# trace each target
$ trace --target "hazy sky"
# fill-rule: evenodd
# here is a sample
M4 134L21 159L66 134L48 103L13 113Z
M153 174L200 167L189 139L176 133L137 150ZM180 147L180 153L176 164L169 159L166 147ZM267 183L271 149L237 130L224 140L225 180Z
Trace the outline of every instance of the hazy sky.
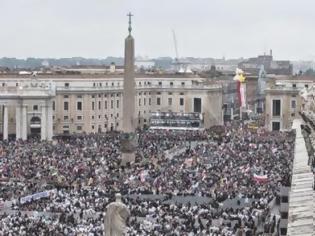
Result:
M212 57L222 57L231 58L256 56L272 48L276 59L315 59L315 32L314 28L315 16L314 12L315 6L315 0L0 0L0 57L68 57L77 56L103 58L109 56L123 56L124 39L127 34L127 18L126 14L130 11L135 15L133 21L133 34L136 40L136 55L153 57L164 56L176 57L171 29L175 29L177 37L179 56Z

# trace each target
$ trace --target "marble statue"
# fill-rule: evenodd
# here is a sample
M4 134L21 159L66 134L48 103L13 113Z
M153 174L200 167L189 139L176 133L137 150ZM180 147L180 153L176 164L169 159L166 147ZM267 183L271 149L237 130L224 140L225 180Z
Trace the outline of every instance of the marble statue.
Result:
M116 201L109 204L106 208L105 222L104 223L105 228L104 232L104 236L121 236L125 235L126 226L126 222L129 216L130 216L130 212L126 205L122 202L121 198L121 194L117 193L119 194L116 194Z

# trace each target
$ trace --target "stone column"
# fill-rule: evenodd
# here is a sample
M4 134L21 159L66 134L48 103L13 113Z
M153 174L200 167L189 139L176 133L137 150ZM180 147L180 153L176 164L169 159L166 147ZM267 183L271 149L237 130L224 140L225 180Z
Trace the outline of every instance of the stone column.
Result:
M47 121L46 105L44 105L40 108L42 109L41 120L41 140L46 140L47 136L47 125L46 121Z
M16 140L17 140L22 138L21 125L21 105L19 104L17 104L16 109Z
M53 117L52 102L50 101L48 102L47 113L47 139L48 141L52 140L53 134Z
M4 109L3 124L3 140L8 140L8 109L7 105L4 105Z
M22 129L21 136L22 140L27 140L27 130L28 126L27 121L27 105L23 105L22 108L22 120L21 124L22 122L21 131Z

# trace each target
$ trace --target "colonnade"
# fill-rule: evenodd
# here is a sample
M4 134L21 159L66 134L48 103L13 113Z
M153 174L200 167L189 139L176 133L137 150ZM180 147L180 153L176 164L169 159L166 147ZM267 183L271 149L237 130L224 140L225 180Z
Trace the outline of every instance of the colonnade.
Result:
M41 129L41 140L51 140L53 136L53 113L51 100L46 102L40 106L41 108L40 117L41 121L40 125ZM16 134L16 139L27 140L28 134L28 126L31 124L28 124L28 105L16 103L14 104L15 108L15 112ZM3 112L2 120L3 130L3 140L8 140L9 136L9 108L10 104L4 104L2 108Z

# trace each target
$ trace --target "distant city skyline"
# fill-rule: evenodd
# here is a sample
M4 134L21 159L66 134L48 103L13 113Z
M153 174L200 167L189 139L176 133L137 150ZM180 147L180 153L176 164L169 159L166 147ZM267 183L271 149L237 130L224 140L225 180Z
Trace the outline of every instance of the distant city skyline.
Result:
M315 19L313 12L315 2L308 0L293 1L281 0L267 0L263 1L253 0L243 0L239 1L231 0L155 0L91 0L87 1L69 0L65 1L59 0L1 0L0 26L2 30L0 40L0 57L8 57L25 58L29 57L44 58L61 58L70 57L103 58L110 56L123 57L124 39L128 33L128 21L127 14L130 10L133 14L133 35L136 40L136 56L147 56L151 58L167 56L174 58L175 52L172 32L173 28L176 33L178 44L179 57L225 58L229 59L254 57L258 55L268 54L271 48L276 60L315 60L314 32L312 23Z

